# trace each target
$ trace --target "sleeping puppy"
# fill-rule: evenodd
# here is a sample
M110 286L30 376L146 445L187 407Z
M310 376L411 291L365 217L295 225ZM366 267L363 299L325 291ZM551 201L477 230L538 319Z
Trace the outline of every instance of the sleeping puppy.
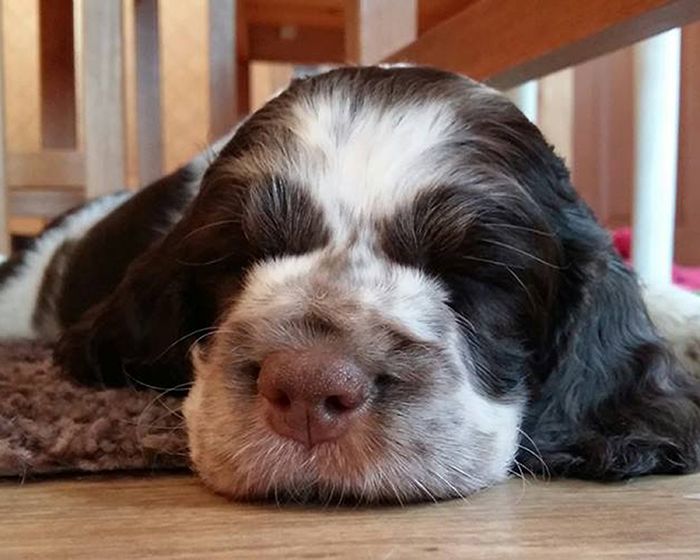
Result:
M571 186L568 171L538 131L503 95L473 81L432 68L344 68L296 82L245 121L206 169L198 162L133 195L118 195L92 203L54 223L28 252L5 265L0 303L1 335L57 338L57 360L81 382L189 389L185 409L193 466L212 489L238 499L275 497L403 502L461 496L495 483L519 470L596 479L617 479L653 473L684 473L697 469L700 458L700 384L684 371L650 321L635 277L615 254L609 238Z

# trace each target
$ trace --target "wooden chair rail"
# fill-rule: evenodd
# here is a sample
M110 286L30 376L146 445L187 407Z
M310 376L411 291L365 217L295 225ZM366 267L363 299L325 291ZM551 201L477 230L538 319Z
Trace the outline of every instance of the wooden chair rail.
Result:
M6 185L11 188L41 188L84 187L85 181L85 158L84 154L74 150L44 150L36 153L11 153L6 155Z
M661 32L700 19L700 2L695 0L558 0L547 2L539 0L478 0L469 3L465 9L421 35L415 42L389 57L389 61L406 61L437 66L491 82L495 87L508 88L628 45Z

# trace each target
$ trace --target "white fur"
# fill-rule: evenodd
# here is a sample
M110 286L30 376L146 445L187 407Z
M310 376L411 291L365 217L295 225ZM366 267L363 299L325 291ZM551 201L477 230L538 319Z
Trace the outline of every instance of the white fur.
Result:
M473 491L506 478L517 450L524 401L515 400L499 402L480 391L477 370L464 362L464 348L456 320L451 321L446 293L440 284L418 270L392 263L378 254L361 240L350 247L331 246L305 255L284 257L260 263L251 270L242 291L222 324L221 333L229 332L240 322L255 324L257 318L303 315L309 305L324 305L327 297L337 306L345 301L357 303L367 316L378 315L399 326L417 340L443 348L452 367L459 371L463 380L449 396L439 389L419 404L406 404L405 410L395 410L395 423L388 434L394 453L367 457L368 464L355 486L374 488L378 496L394 487L403 495L410 496L412 485L423 484L428 492L439 488L442 480L454 478L454 469L467 473L458 486L460 492ZM234 495L245 495L249 490L241 490L241 479L246 478L258 483L268 474L253 477L241 475L256 461L255 454L238 454L238 463L215 459L214 448L224 455L234 455L237 448L251 440L269 443L256 445L267 462L281 461L273 450L287 449L290 445L264 427L254 436L240 427L244 413L229 404L212 404L220 400L216 393L226 394L229 389L218 388L221 365L196 359L196 380L185 406L194 463L205 480L220 491ZM428 443L444 438L442 445L454 447L451 465L445 463L445 457L403 461L400 440L412 433ZM420 428L447 410L461 427L450 434L423 433ZM316 476L323 480L324 463L310 462L304 470L296 463L307 460L301 456L297 459L287 458L288 474L303 481L318 469ZM329 259L342 259L344 264L324 277ZM225 442L212 424L214 418L227 428ZM372 441L374 437L358 427L355 439ZM414 374L441 377L445 373L425 371ZM374 479L378 472L390 481L390 486ZM344 453L351 453L355 444L352 437ZM364 319L355 316L355 328L360 328ZM450 487L437 492L451 492ZM333 475L326 481L332 485ZM275 482L283 485L282 477ZM253 409L248 414L259 414Z
M450 104L431 101L408 103L380 109L370 103L359 109L351 107L351 100L341 92L296 100L290 114L283 117L297 141L299 150L290 152L282 159L272 159L262 150L253 150L230 162L231 168L251 173L269 173L280 174L305 187L322 208L335 236L341 241L356 230L357 221L389 215L399 206L413 199L421 190L450 182L458 166L458 159L463 152L440 149L455 138L458 120Z
M642 292L651 318L661 335L668 341L677 357L691 372L700 377L700 297L682 288L671 285L663 286L642 286Z
M24 338L31 339L39 336L33 324L33 316L45 272L56 250L66 241L79 239L97 222L130 197L130 193L124 192L96 199L66 219L60 227L47 231L38 238L33 248L23 255L23 261L18 272L0 287L0 338Z
M437 292L444 302L448 298L436 283L417 270L388 264L385 259L375 253L372 235L366 222L372 217L390 216L396 208L413 200L421 191L447 182L457 166L445 160L449 151L439 149L453 140L457 119L449 103L427 101L423 103L400 105L381 110L369 104L350 119L350 101L342 92L297 105L295 133L301 140L304 159L290 170L322 206L331 227L342 232L335 243L342 243L344 230L362 233L358 245L352 248L355 260L363 263L354 281L358 300L365 306L376 308L408 329L419 339L430 340L437 336L427 329L425 319L440 306L433 300ZM499 479L504 476L515 455L522 409L522 403L500 404L476 391L476 373L467 372L472 381L462 387L459 397L474 423L472 429L491 434L495 443L492 472L482 474L489 479ZM454 353L461 343L455 338L449 346ZM317 167L309 162L321 162ZM385 305L388 299L395 305ZM460 358L454 355L455 364Z
M413 199L420 190L445 180L444 171L449 165L438 165L439 146L450 140L455 118L449 105L436 103L400 106L382 111L370 106L349 119L349 101L339 96L324 99L315 99L312 105L300 103L297 107L294 131L301 141L303 157L299 162L292 161L291 176L307 187L324 209L330 223L343 223L343 213L365 218L389 214L399 205Z

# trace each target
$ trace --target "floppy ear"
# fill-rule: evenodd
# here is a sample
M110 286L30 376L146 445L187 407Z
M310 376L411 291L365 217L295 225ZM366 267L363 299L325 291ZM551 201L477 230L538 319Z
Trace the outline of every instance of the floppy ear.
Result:
M516 459L533 471L600 479L617 479L651 473L688 472L700 465L700 383L682 369L651 323L641 297L638 281L613 249L611 239L572 187L567 169L534 125L513 109L506 109L498 125L481 132L504 152L518 180L536 206L558 246L552 295L533 311L536 321L528 317L527 328L543 323L543 336L534 340L527 369L529 400L522 426L521 450ZM496 162L500 156L484 149L480 152Z
M150 385L160 387L172 387L184 383L188 378L187 357L187 333L197 331L197 319L185 306L186 301L194 305L197 298L192 289L192 281L187 272L164 255L149 251L131 265L125 278L110 297L87 311L78 321L64 332L55 350L55 359L70 375L85 383L98 383L111 386L132 382L136 385Z
M224 201L213 196L211 201L195 202L195 207L171 232L141 255L129 266L123 279L111 295L87 311L62 334L55 351L55 359L69 375L83 382L116 385L152 386L170 388L186 383L190 377L189 351L195 341L210 331L216 321L220 302L231 296L250 254L241 226L237 198L229 193Z
M613 251L608 237L582 203L577 202L563 213L559 231L568 265L561 271L558 296L553 310L554 325L539 364L540 378L534 380L532 398L523 429L532 440L523 439L523 446L532 450L522 450L518 459L533 470L594 479L618 479L652 473L682 473L697 469L700 462L700 384L682 369L651 323L642 300L637 280Z

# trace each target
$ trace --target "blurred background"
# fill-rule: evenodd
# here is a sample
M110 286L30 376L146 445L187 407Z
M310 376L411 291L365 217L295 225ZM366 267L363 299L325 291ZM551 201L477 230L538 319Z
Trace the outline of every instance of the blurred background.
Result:
M35 234L52 217L95 193L85 188L85 80L90 78L85 58L98 48L97 69L110 52L119 53L121 106L110 106L108 99L92 113L99 124L100 112L121 111L118 147L123 169L119 180L132 189L183 164L250 110L255 110L294 75L311 72L350 60L347 32L348 4L338 0L118 0L118 13L90 15L117 21L118 33L115 44L105 46L101 28L96 38L85 38L86 18L86 0L2 0L2 75L4 83L4 150L7 172L6 199L9 230L17 241ZM637 125L635 118L635 47L631 45L529 82L509 93L538 125L571 167L577 188L607 227L614 229L632 225ZM700 56L700 22L682 27L680 75L675 250L676 263L700 266ZM423 0L417 4L417 32L418 36L463 11L468 0ZM480 49L464 36L464 48ZM216 57L232 48L230 61ZM383 27L392 30L396 22L387 19ZM230 76L234 82L216 85ZM414 0L402 5L415 7Z

